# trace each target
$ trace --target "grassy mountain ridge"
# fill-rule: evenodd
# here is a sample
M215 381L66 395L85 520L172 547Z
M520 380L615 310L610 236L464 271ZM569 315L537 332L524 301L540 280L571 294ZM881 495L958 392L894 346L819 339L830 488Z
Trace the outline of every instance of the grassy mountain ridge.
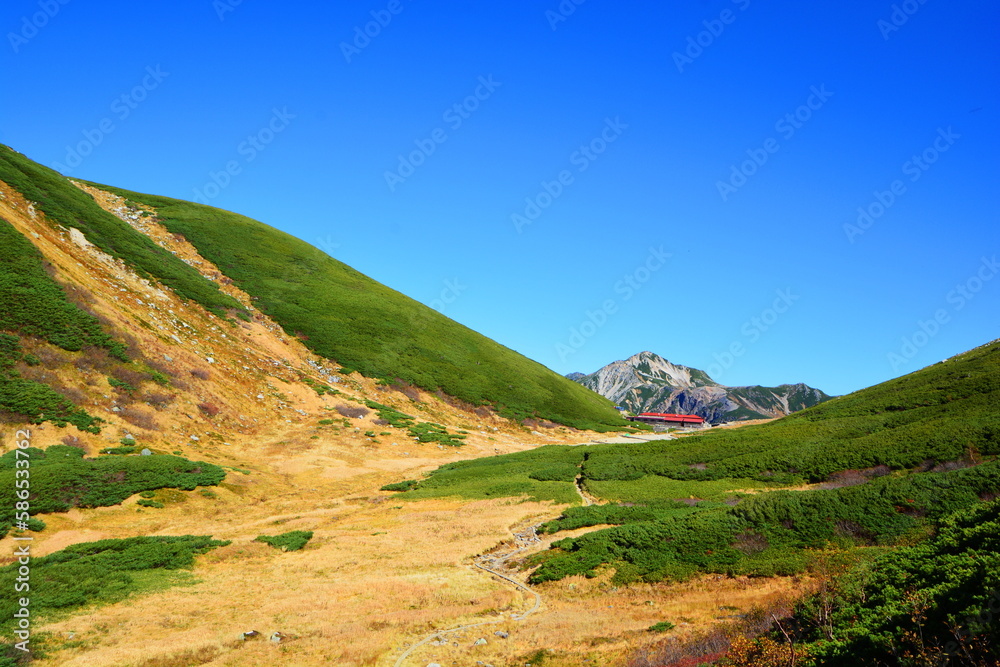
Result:
M373 280L298 239L250 218L207 206L95 184L94 186L155 208L162 224L173 233L181 234L240 287L255 299L255 305L313 350L367 376L391 380L398 378L431 391L438 390L477 405L494 405L502 415L514 418L538 417L580 428L608 429L624 425L609 401L486 337Z

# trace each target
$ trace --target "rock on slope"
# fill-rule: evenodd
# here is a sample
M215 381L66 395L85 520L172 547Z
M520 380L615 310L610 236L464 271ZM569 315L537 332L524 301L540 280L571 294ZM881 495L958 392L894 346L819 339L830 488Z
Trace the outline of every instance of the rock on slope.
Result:
M703 371L673 363L649 351L610 364L591 374L573 373L566 376L634 412L652 411L696 414L713 423L728 421L780 417L830 399L824 392L803 384L786 384L775 387L752 386L742 387L728 387L715 382Z

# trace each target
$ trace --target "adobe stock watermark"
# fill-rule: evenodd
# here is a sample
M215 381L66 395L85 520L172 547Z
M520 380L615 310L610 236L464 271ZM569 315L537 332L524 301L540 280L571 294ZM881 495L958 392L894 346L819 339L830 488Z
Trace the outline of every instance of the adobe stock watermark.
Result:
M318 237L315 246L324 251L328 256L334 257L335 251L341 247L340 243L335 242L331 236L327 235L326 237Z
M617 281L613 287L615 294L620 295L620 301L616 298L606 299L594 310L586 310L583 321L569 329L566 342L556 342L555 349L561 361L565 362L569 357L584 347L588 340L592 338L606 325L610 318L619 312L620 304L627 302L651 280L654 274L663 268L673 254L663 251L663 246L657 247L650 246L648 256L640 265Z
M706 371L710 377L717 381L735 364L736 360L741 357L747 352L748 346L755 343L778 322L782 315L788 312L801 297L792 293L791 288L775 290L776 297L770 306L764 309L757 315L744 322L740 328L741 338L732 341L723 353L715 352L713 356L715 363L711 364Z
M915 358L921 349L927 346L932 339L938 335L943 327L952 321L953 315L963 310L1000 271L1000 265L995 255L990 258L982 257L976 271L965 281L955 285L946 295L945 301L950 308L937 308L930 318L918 320L912 333L902 337L899 348L887 354L887 360L894 372Z
M430 307L439 312L443 312L448 306L456 302L462 294L468 290L468 287L460 283L458 277L444 281L444 286L441 290L437 298L431 301Z
M397 166L395 170L384 171L384 178L391 193L395 192L397 187L402 184L415 173L418 168L425 164L428 158L436 152L438 146L446 142L449 137L448 131L440 126L431 131L427 138L413 140L416 148L405 155L399 153ZM472 114L479 109L481 104L490 98L503 84L494 80L492 74L478 77L478 84L472 93L459 102L448 107L442 114L442 119L448 126L452 132L457 131Z
M38 34L60 11L62 6L69 4L70 0L42 0L38 3L39 11L35 12L29 16L22 16L20 29L16 32L8 32L7 38L15 54L19 53L20 49Z
M512 213L510 217L516 231L520 234L525 226L530 225L564 193L566 188L575 183L575 177L571 169L562 169L552 181L541 180L540 189L534 196L525 197L525 206L521 212ZM576 173L583 173L619 138L629 126L621 122L620 117L606 118L604 126L597 136L581 146L569 156L569 164L576 168Z
M15 499L13 508L14 526L19 532L29 530L31 486L31 459L27 451L31 446L31 430L18 430L15 435L14 463L15 467L13 495ZM30 592L31 566L31 543L34 539L29 536L14 536L14 557L16 558L17 570L12 592L23 594ZM31 633L30 597L14 597L14 625L13 634L18 641L14 646L18 650L28 653Z
M854 223L845 223L842 227L849 242L853 244L858 236L862 235L872 227L907 191L907 186L904 180L896 179L891 182L886 190L877 190L873 192L873 200L866 205L859 206L857 210L858 215ZM961 137L950 126L946 129L938 128L938 135L930 145L918 154L914 154L901 167L902 174L912 183L916 182L940 159L941 155L949 150Z
M565 22L575 12L578 7L586 2L586 0L562 0L555 10L547 10L544 15L550 26L551 30L555 31L558 27L560 23Z
M427 304L428 308L423 308L412 310L408 325L415 329L422 329L434 322L439 322L441 315L447 308L456 302L468 290L468 286L461 283L458 278L444 280L443 286L437 296Z
M371 44L372 40L378 37L390 24L395 16L399 15L404 9L400 0L390 0L384 9L370 11L371 20L366 22L363 26L355 26L352 40L350 42L342 41L339 46L346 62L350 64L353 58L358 55Z
M207 181L201 186L194 189L194 201L198 203L207 204L232 183L233 178L241 174L245 166L251 163L274 141L278 134L284 131L296 116L288 112L287 106L280 109L274 107L272 111L272 115L268 122L255 133L247 136L236 148L236 152L242 159L232 159L227 162L222 170L209 172Z
M891 35L899 30L912 18L928 0L904 0L904 2L897 4L893 4L888 19L879 19L876 24L885 41L888 41Z
M242 4L244 0L213 0L212 7L215 11L220 22L224 21L226 17L226 14L234 12L238 6Z
M752 148L745 151L748 158L737 165L733 163L729 178L725 181L717 181L716 188L724 203L742 187L767 163L770 157L781 149L781 145L775 137L768 137L759 148ZM785 114L774 123L774 129L786 141L792 138L834 94L826 88L825 84L810 87L810 94L804 103L791 112Z
M139 83L130 90L114 98L109 105L111 115L100 120L94 128L82 130L83 139L73 145L67 145L63 163L55 162L52 168L64 174L68 174L83 163L84 159L93 153L96 148L102 144L105 139L117 129L116 120L123 123L148 98L150 93L157 88L169 76L169 72L163 72L160 65L146 67L145 74Z
M694 63L723 33L728 25L734 23L738 14L729 8L722 10L717 18L703 21L704 30L687 37L687 45L683 52L675 51L672 55L673 61L679 73L683 74L686 66ZM730 0L741 12L746 10L751 5L751 0Z

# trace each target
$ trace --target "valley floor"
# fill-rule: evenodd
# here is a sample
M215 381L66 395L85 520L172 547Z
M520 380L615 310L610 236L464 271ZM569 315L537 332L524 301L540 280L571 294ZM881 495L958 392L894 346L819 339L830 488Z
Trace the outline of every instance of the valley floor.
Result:
M400 501L378 487L431 470L447 461L527 448L508 435L455 450L413 443L372 445L309 439L304 429L257 436L205 458L234 468L212 499L197 492L173 492L165 509L139 508L134 497L119 506L44 516L49 528L36 536L35 554L43 555L83 541L140 535L211 535L234 543L199 557L192 577L173 587L145 592L124 602L46 621L38 630L49 633L49 658L36 662L39 666L302 665L377 665L478 664L509 665L527 661L541 649L553 652L546 665L620 665L634 649L720 622L738 611L801 586L792 580L704 579L677 585L612 586L606 578L573 577L535 587L542 600L537 612L519 620L535 603L534 596L474 566L475 556L511 548L514 533L557 516L565 506L505 499L472 501L456 499ZM284 553L252 539L298 529L316 533L304 551ZM399 659L413 644L435 633L485 621L497 622L436 637ZM665 619L678 625L671 634L649 633L646 628ZM259 630L264 639L240 642L239 634ZM528 551L546 548L554 536L543 536ZM265 639L277 630L288 637L278 645Z

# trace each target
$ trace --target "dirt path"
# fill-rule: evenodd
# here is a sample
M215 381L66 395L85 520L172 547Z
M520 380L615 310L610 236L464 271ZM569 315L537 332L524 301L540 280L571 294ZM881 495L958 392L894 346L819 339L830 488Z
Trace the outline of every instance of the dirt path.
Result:
M532 526L520 532L514 533L514 548L501 552L484 554L476 557L473 564L477 568L489 573L529 594L534 597L534 603L531 608L519 614L514 613L510 614L510 620L521 621L541 609L542 596L522 582L502 571L511 558L520 555L541 544L537 531L544 522ZM406 649L396 660L393 667L402 667L406 659L417 649L435 641L443 642L444 636L487 625L502 623L508 619L502 617L459 626L430 634ZM582 484L582 475L578 475L574 481L574 488L581 499L583 506L595 505L599 502L584 490Z
M513 612L509 620L522 621L541 608L542 600L541 595L513 577L500 571L510 559L542 543L537 534L537 528L543 524L538 524L518 533L514 533L514 548L503 552L479 555L474 561L474 566L491 574L535 597L531 608L519 614ZM408 648L395 660L394 667L401 667L413 651L434 641L443 641L445 635L456 633L485 625L498 624L508 619L501 616L497 618L459 626L430 634Z
M585 491L582 484L582 475L578 475L574 481L574 487L581 498L584 506L591 506L596 504L600 504L598 500Z

